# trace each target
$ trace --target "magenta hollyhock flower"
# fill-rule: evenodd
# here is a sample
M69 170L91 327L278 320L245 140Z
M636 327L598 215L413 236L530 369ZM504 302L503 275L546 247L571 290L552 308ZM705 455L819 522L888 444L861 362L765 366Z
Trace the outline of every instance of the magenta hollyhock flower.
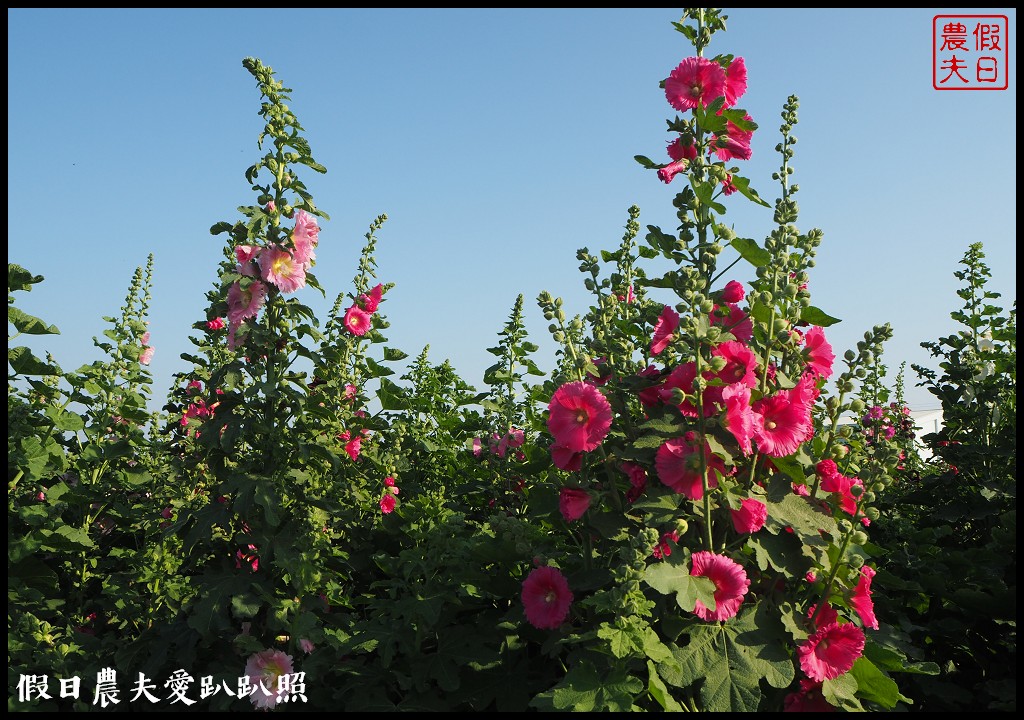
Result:
M852 623L839 624L833 623L823 626L798 647L798 652L801 668L810 679L818 682L834 679L850 670L863 651L865 643L865 637L863 631Z
M379 283L367 293L360 294L357 299L360 303L365 311L372 314L377 311L382 297L382 284Z
M560 489L559 500L559 510L567 522L572 522L582 517L588 509L591 502L591 497L589 493L581 489L564 487Z
M792 483L791 487L794 493L795 494L800 496L809 497L810 495L810 491L806 484L799 483Z
M738 190L732 182L732 174L727 174L725 179L722 183L722 190L724 195L729 196L735 193Z
M737 57L732 60L729 66L725 71L726 76L725 93L725 107L730 107L734 106L736 102L745 92L747 88L747 72L744 57Z
M744 454L749 456L752 452L752 445L754 422L754 415L750 404L751 388L742 383L735 383L722 388L722 397L725 404L726 422L727 429L732 433Z
M663 383L659 391L659 395L662 401L667 404L672 404L672 390L678 388L688 395L695 394L694 383L696 376L696 363L691 361L673 369ZM722 402L723 386L711 386L704 389L701 399L703 413L706 418L717 413L716 403ZM696 405L688 399L684 400L676 406L682 414L688 417L697 417L698 413ZM702 374L705 379L710 379L715 376L709 371Z
M645 469L635 463L629 462L624 462L620 464L620 469L628 476L630 483L630 488L626 494L627 502L632 503L636 501L643 493L646 489L647 483L647 473Z
M720 327L728 332L732 333L736 340L743 342L749 342L753 336L753 323L750 317L736 305L731 303L727 303L723 306L715 305L709 317L709 322L713 325Z
M352 334L358 336L366 335L372 324L371 315L357 305L352 305L346 312L343 321L343 326Z
M783 712L835 712L836 708L827 702L822 693L822 683L800 678L799 683L800 691L789 693L784 700Z
M696 601L694 613L704 621L723 621L734 617L738 612L750 583L742 566L726 556L704 551L694 552L691 558L692 565L690 576L710 578L716 586L714 597L716 606L714 610L709 610L700 600Z
M379 506L383 514L390 514L395 508L397 502L393 494L389 493L385 493L381 498L379 502Z
M712 355L726 359L726 366L715 375L726 384L740 383L754 389L757 383L756 372L759 368L758 359L754 352L745 344L739 341L727 341L713 348Z
M556 445L552 445L550 449L553 463L560 469L571 472L580 471L582 464L583 452L575 452L563 446Z
M694 160L697 156L697 148L693 141L692 137L688 138L688 142L686 144L681 136L667 143L667 151L671 159L675 161L688 160Z
M822 607L821 611L817 612L817 604L812 605L808 608L807 617L809 621L813 620L813 630L816 631L824 627L838 622L838 612L826 601Z
M821 377L827 379L833 374L833 365L835 357L832 347L825 338L823 328L815 326L805 332L803 339L805 346L803 352L808 368Z
M754 498L745 498L742 502L740 510L730 510L733 524L738 533L755 533L763 528L767 519L767 508L764 503Z
M819 487L826 492L838 494L840 506L843 511L851 515L856 513L857 505L857 501L851 492L851 488L855 485L863 485L862 481L858 478L849 478L837 472L836 473L823 477Z
M347 453L352 460L357 460L361 450L362 436L357 436L348 441L344 447L345 452Z
M760 451L771 457L783 457L793 454L805 440L811 427L810 408L792 400L784 391L772 396L763 398L753 403L753 437Z
M248 677L250 684L256 687L256 691L250 696L250 700L255 707L263 709L271 709L275 707L278 701L279 678L284 675L291 675L294 671L292 657L279 650L266 649L249 657L245 667L245 673Z
M522 584L521 598L527 619L537 629L557 629L568 617L573 595L565 578L559 569L548 566L534 568Z
M673 70L665 81L665 95L670 105L677 110L682 111L690 110L698 106L706 106L717 98L726 95L726 72L719 64L701 57L691 57L685 59Z
M225 323L223 319L218 317L206 322L205 327L210 331L215 331L223 329L225 327Z
M660 396L661 384L659 383L638 391L638 398L643 406L647 407L651 407L658 404L660 400ZM660 378L661 374L661 370L654 365L650 365L643 370L637 373L637 377L652 378Z
M283 293L292 293L306 285L306 273L304 264L296 259L291 252L280 246L276 245L266 249L260 254L259 263L261 270L261 276L264 281L274 284Z
M677 530L673 530L662 534L659 542L652 550L652 557L659 560L671 556L672 552L672 548L669 542L677 543L679 539L679 534Z
M721 293L721 298L725 303L734 304L741 302L745 296L745 288L740 282L733 280L727 283Z
M691 500L700 501L703 497L703 487L698 450L694 443L695 434L691 432L682 438L672 438L661 445L656 453L655 468L660 480L676 492L681 493ZM711 452L710 446L704 442L704 455L708 488L714 488L718 486L716 471L725 476L724 461Z
M653 331L653 336L650 351L652 355L658 355L670 344L675 337L675 333L678 328L680 319L678 313L671 307L666 305L655 324Z
M238 326L246 319L255 317L266 300L267 288L262 282L256 280L249 283L247 287L243 288L240 281L236 281L229 289L227 297L228 307L228 320L231 325Z
M153 357L155 351L152 346L145 346L140 355L139 360L140 364L145 365L149 365Z
M609 402L596 387L581 381L565 383L556 390L549 404L549 416L547 424L556 444L572 452L590 452L600 445L610 430L612 419L612 412Z
M671 183L675 176L686 170L689 161L683 159L671 163L662 168L658 169L657 174L660 180L667 184Z
M479 458L482 453L482 443L480 437L474 437L472 440L472 452L475 457Z
M743 130L732 121L728 121L725 137L714 136L712 146L716 155L720 160L727 161L734 159L741 160L749 160L752 155L751 145L753 130ZM752 121L752 117L748 114L743 118L748 121ZM724 146L719 144L719 140L724 140Z
M861 570L861 575L849 603L859 615L865 627L877 630L879 625L874 612L873 601L871 597L871 582L877 571L865 564Z

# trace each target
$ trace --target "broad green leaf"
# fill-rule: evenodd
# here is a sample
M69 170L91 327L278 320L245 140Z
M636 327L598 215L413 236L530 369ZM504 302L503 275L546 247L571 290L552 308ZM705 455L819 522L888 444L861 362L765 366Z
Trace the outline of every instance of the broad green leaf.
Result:
M800 320L814 326L827 327L842 321L827 314L818 308L813 306L808 306L801 310Z
M757 204L766 207L770 207L769 203L762 199L756 191L749 184L749 179L741 176L733 175L731 182L732 186L747 198Z
M38 335L51 334L60 334L59 329L54 325L49 325L37 317L30 315L9 304L8 313L9 323L15 326L19 332L26 334Z
M655 667L653 663L648 660L648 692L663 709L670 712L683 711L684 709L672 696L664 683L658 675Z
M913 701L900 693L896 683L875 666L870 660L862 656L856 660L849 674L855 678L858 688L857 695L861 698L878 704L889 710L895 708L898 702L912 703Z
M9 348L8 355L10 365L15 373L23 375L55 375L59 374L59 369L37 358L27 347L20 346L13 348Z
M398 361L408 357L407 353L397 349L385 347L383 353L384 360L389 361Z
M753 239L737 237L728 242L742 258L756 267L760 267L767 266L771 261L771 254L766 250L760 247Z
M698 598L707 608L714 609L716 605L714 597L715 584L708 578L691 576L689 571L684 565L675 565L668 562L659 562L647 566L644 575L644 581L655 590L663 594L675 594L678 605L684 610L692 613Z
M613 667L605 677L601 677L590 662L583 660L579 665L573 666L553 693L553 704L556 709L580 712L602 711L623 712L631 710L635 694L643 692L644 684L640 679L630 674L626 667Z
M665 166L664 164L659 164L654 162L645 156L641 155L635 155L634 158L637 162L647 169L659 169Z
M39 283L43 281L44 277L40 275L33 276L26 268L14 263L9 263L8 268L8 292L23 291L31 291L31 285Z
M827 679L823 681L821 690L826 701L837 708L851 712L863 711L863 707L856 696L858 688L856 679L848 672L834 679Z

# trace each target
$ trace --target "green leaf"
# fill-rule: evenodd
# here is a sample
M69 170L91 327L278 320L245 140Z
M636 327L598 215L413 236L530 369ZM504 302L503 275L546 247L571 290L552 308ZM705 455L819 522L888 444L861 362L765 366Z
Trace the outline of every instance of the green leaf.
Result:
M738 253L742 258L756 267L760 267L767 266L771 260L771 254L766 250L762 248L752 239L736 237L729 243Z
M408 354L398 349L385 347L383 351L383 358L387 361L399 361L408 357Z
M663 709L670 712L683 711L684 709L672 696L667 687L658 675L655 667L653 663L648 660L648 692Z
M399 410L408 409L412 406L403 388L386 378L381 378L377 396L383 410Z
M60 334L59 329L54 325L48 325L40 319L24 312L12 305L9 305L8 312L9 323L15 326L19 332L26 334L38 335L51 334Z
M828 703L838 708L848 711L863 711L863 708L856 696L858 688L856 679L848 672L834 679L824 681L821 688L823 696Z
M250 593L246 592L232 597L231 602L232 611L235 617L241 619L255 617L262 607L262 602Z
M555 689L553 695L553 704L556 709L580 712L602 711L625 712L632 708L635 695L643 691L644 685L640 679L631 674L626 666L613 667L607 675L601 677L594 666L587 660L582 660L579 665L573 666Z
M901 701L910 704L914 702L900 693L896 683L869 660L862 656L856 660L849 674L855 678L858 688L857 695L862 699L877 703L887 709L891 710Z
M257 504L263 507L268 524L272 527L277 527L280 523L280 517L277 512L280 505L280 499L272 496L270 492L269 483L269 479L265 478L258 478L256 482L254 493L254 498Z
M813 306L808 306L801 310L800 320L816 326L827 327L842 321L827 314L818 308Z
M710 579L701 577L693 577L685 566L672 564L668 562L660 562L647 566L644 575L644 581L655 590L663 594L675 594L677 603L682 609L692 613L698 599L708 608L713 609L716 605L714 597L715 585Z
M13 347L8 350L9 363L15 373L23 375L41 375L46 376L59 374L59 369L37 358L26 346Z
M64 539L73 547L83 549L87 549L95 547L95 543L89 536L87 532L79 528L74 528L67 525L61 525L53 534Z
M368 371L368 378L378 378L394 374L393 370L382 365L370 358L364 358Z
M756 191L750 187L750 183L749 179L741 176L733 175L731 182L732 186L748 199L764 207L770 207L769 203L762 199Z
M658 164L654 162L645 156L641 155L635 155L634 158L637 162L647 169L659 169L665 166L664 164Z
M40 275L33 276L30 272L20 265L13 263L9 263L8 268L8 292L23 291L31 291L31 285L39 283L43 281L44 277Z

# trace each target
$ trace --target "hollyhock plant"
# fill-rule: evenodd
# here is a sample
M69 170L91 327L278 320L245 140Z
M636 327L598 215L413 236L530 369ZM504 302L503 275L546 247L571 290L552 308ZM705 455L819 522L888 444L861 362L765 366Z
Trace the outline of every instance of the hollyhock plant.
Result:
M559 509L566 522L573 522L581 518L587 511L591 503L591 497L589 493L581 489L564 487L560 489L559 500Z
M654 327L653 336L650 351L652 355L659 355L675 338L675 333L678 328L680 319L678 313L671 307L666 304Z
M692 160L696 158L698 153L692 137L687 137L685 143L683 137L679 137L674 139L667 144L667 151L670 157L673 161Z
M808 678L817 682L834 679L852 669L854 662L862 655L865 644L864 632L854 624L833 622L820 628L797 648L801 668Z
M875 615L871 588L871 582L877 571L865 564L861 569L861 575L849 601L850 606L858 613L865 627L878 630L879 624Z
M676 492L681 493L691 500L700 501L703 497L703 484L700 469L701 460L695 441L695 433L689 432L682 438L673 438L660 445L655 458L655 468L661 481ZM710 446L704 442L704 458L708 488L718 487L716 472L725 475L724 463L721 458L711 452Z
M665 95L670 105L677 110L682 111L692 110L698 106L705 107L717 98L726 95L726 71L717 63L701 57L691 57L685 59L673 70L665 81Z
M744 57L735 57L730 63L725 72L726 76L725 93L725 103L724 107L732 107L745 92L747 88L747 70Z
M722 161L737 160L749 160L752 155L751 144L753 131L742 129L730 120L727 124L726 134L722 137L714 136L712 146L717 157ZM746 115L743 120L752 121L750 116Z
M522 584L521 598L527 619L537 629L557 629L568 617L573 597L567 581L559 569L549 566L534 568Z
M833 373L833 365L835 357L832 347L825 338L823 328L814 326L803 335L804 347L803 352L808 368L824 379L830 378Z
M767 506L755 498L746 498L742 501L740 510L730 510L733 525L737 533L755 533L763 528L767 519Z
M571 452L590 452L597 448L608 434L612 420L612 412L609 402L596 387L581 381L565 383L556 390L549 404L549 415L547 426L557 445Z
M306 272L304 263L296 259L291 252L284 248L275 245L264 250L260 255L259 262L262 280L274 285L283 293L292 293L306 286Z
M343 326L352 334L356 336L363 336L368 332L372 324L371 315L357 305L353 305L346 311L343 321Z
M256 687L256 691L250 696L250 700L255 707L261 709L273 709L278 701L279 680L281 676L293 674L294 670L292 657L280 650L266 649L250 656L245 667L245 673L248 677L250 684Z
M691 576L710 578L716 587L714 594L715 604L714 610L710 610L698 599L693 612L704 621L726 621L737 614L749 587L750 582L743 567L728 557L705 551L698 551L691 556Z

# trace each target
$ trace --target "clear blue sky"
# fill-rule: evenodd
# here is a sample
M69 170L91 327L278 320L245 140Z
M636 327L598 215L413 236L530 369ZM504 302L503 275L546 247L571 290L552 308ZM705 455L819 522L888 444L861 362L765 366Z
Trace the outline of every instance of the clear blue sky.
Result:
M670 25L682 12L669 9L96 10L8 9L8 258L47 278L18 304L63 330L32 347L51 350L67 370L99 357L90 339L106 328L100 316L117 314L134 268L155 253L155 282L151 314L155 395L162 400L173 373L184 369L191 323L201 318L224 238L208 235L212 223L237 219L236 206L255 202L243 172L257 157L259 92L240 60L258 56L292 92L291 104L326 175L302 175L317 203L333 220L323 223L315 272L329 295L300 291L322 320L336 293L350 290L363 234L376 214L389 214L378 244L379 280L397 283L381 308L390 321L389 344L415 356L428 342L434 362L449 358L465 380L479 387L496 338L518 293L524 293L531 339L542 345L537 364L550 370L554 348L535 300L542 289L564 297L570 315L589 305L575 257L576 248L615 249L632 204L641 207L641 225L676 226L670 198L678 191L635 163L634 154L664 158L666 120L674 115L657 84L693 49ZM840 356L874 324L890 321L896 331L884 357L893 376L901 361L935 366L919 344L956 329L948 314L960 305L952 272L970 243L982 241L1004 308L1016 298L1016 10L962 10L1009 16L1009 90L943 93L932 89L932 10L734 10L708 51L745 56L750 86L740 103L760 124L745 173L764 197L775 199L779 111L789 93L800 97L796 170L803 231L818 226L826 234L810 284L814 304L844 321L825 332ZM741 235L762 240L772 228L771 213L734 195L727 216ZM915 409L936 406L910 372L907 395Z

